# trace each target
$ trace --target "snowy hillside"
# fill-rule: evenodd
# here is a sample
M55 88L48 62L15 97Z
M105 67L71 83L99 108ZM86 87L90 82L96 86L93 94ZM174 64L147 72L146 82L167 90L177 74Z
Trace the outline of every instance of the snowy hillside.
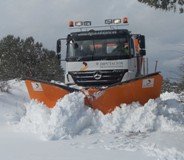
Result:
M158 160L184 160L184 94L166 93L162 94L161 97L155 100L151 100L143 106L137 103L129 105L122 104L121 108L117 108L112 114L104 115L100 111L95 111L84 105L83 99L84 95L81 93L73 93L64 97L58 101L54 109L50 110L43 105L34 101L30 101L23 81L11 80L9 83L11 87L10 94L0 92L0 151L1 159L8 160L23 160L27 159L32 160L63 160L67 159L84 160L88 159L92 160L97 159L103 160L118 159L126 159L130 160L141 159L145 160L149 159Z

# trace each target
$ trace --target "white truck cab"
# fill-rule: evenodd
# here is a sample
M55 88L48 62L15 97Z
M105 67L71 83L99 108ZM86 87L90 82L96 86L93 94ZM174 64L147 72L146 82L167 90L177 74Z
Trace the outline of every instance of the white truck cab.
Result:
M115 84L132 79L138 77L141 73L141 61L142 57L146 54L145 47L145 39L143 35L137 34L132 34L126 29L119 29L97 30L92 29L88 31L73 32L69 34L66 39L65 37L67 47L66 50L66 55L65 62L66 60L65 75L65 84L76 84L80 86L107 86ZM60 54L61 48L61 42L62 38L57 41L57 53ZM85 22L80 22L85 25Z

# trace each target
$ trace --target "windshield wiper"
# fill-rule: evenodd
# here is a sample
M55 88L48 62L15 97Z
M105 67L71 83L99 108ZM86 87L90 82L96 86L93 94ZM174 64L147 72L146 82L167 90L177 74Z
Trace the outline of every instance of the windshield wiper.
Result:
M76 57L77 62L78 61L82 60L83 57Z

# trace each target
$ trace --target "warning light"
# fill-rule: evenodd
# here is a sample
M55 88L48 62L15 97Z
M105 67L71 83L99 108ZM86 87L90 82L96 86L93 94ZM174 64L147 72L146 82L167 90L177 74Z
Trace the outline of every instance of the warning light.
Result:
M128 23L128 17L124 17L123 19L123 23Z
M120 24L121 23L121 19L114 19L113 22L115 24Z
M74 22L73 21L69 21L69 27L74 27Z
M91 21L85 21L83 22L84 26L91 26Z
M78 27L83 25L83 22L81 21L76 21L75 24L75 26L79 26Z
M113 20L111 19L106 19L105 22L105 24L112 24L113 22Z

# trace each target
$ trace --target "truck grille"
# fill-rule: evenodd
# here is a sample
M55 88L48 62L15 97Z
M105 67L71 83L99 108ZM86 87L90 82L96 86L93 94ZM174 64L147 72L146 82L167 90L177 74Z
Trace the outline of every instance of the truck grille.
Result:
M69 73L72 77L74 81L77 85L84 86L106 86L111 85L116 83L121 82L122 79L125 73L129 71L126 69L123 70L111 70L93 71L81 71L69 72Z

